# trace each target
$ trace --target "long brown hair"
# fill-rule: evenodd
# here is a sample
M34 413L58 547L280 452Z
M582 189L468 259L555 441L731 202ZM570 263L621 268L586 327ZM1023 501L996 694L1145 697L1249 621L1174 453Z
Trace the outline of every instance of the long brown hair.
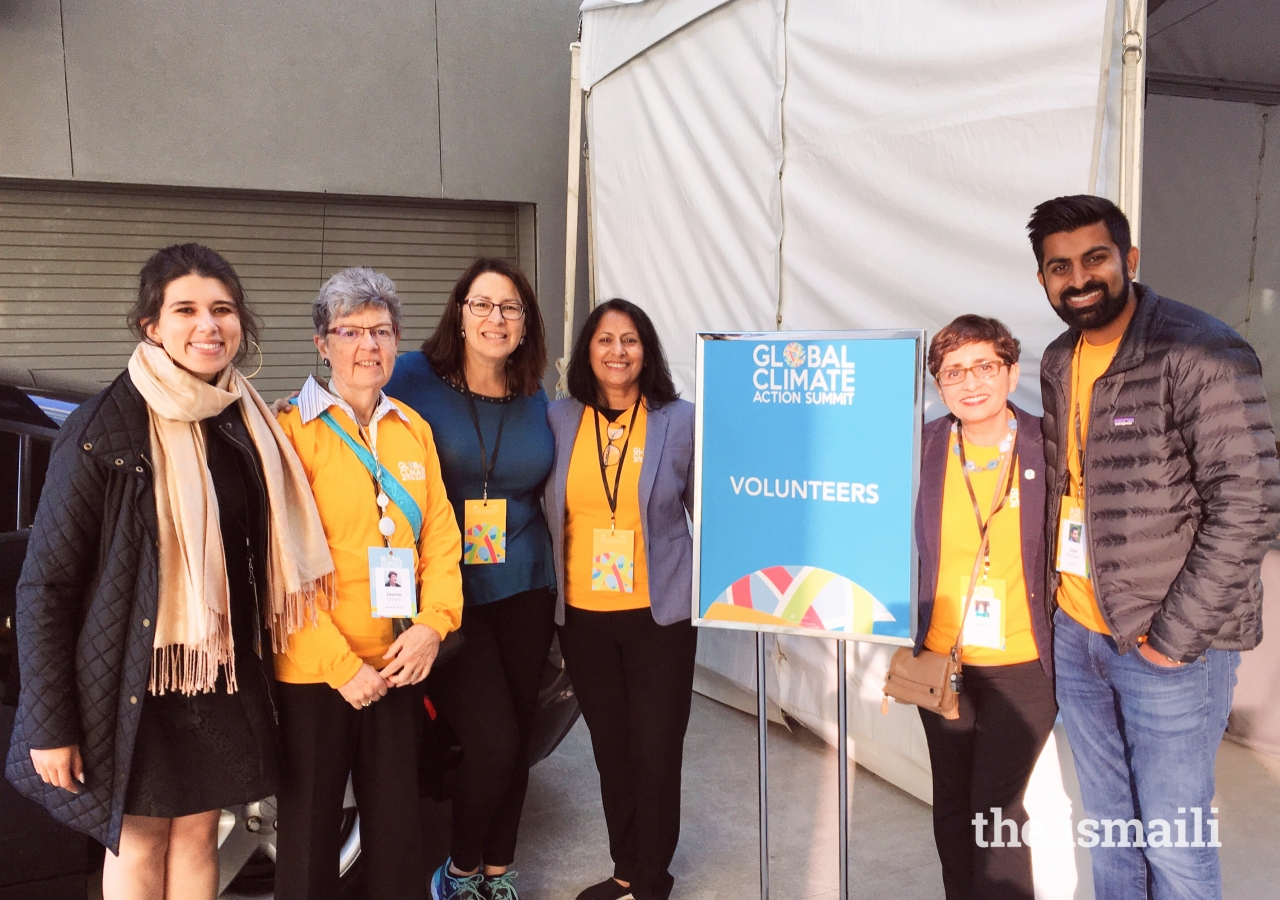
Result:
M514 285L524 307L524 340L506 359L507 390L514 394L528 396L538 392L547 362L544 325L533 289L528 279L518 266L500 258L485 257L476 260L460 276L451 292L447 305L434 333L422 346L422 351L439 375L456 384L464 384L465 366L465 341L462 323L463 308L473 283L481 274L492 273L506 277Z

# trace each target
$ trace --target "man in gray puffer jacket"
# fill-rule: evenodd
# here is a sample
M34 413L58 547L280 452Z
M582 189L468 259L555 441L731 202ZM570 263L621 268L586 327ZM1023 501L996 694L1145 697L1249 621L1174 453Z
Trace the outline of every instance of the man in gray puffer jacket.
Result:
M1041 368L1050 542L1049 594L1056 602L1054 647L1057 698L1076 762L1086 817L1079 830L1083 845L1090 846L1097 899L1149 897L1205 899L1221 897L1213 768L1227 719L1240 651L1252 649L1262 640L1260 562L1280 526L1280 467L1258 359L1248 343L1221 321L1133 282L1139 257L1123 213L1106 199L1078 194L1038 205L1028 226L1046 296L1070 329L1047 347Z

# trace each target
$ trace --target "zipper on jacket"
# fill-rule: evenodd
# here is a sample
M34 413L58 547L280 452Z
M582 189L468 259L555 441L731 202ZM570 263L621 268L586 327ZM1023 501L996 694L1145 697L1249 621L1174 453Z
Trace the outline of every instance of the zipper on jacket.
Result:
M259 661L265 663L262 644L262 611L254 563L255 556L250 537L245 534L248 554L249 579L254 600L254 648ZM260 500L266 527L270 528L269 497L257 466L250 465ZM252 452L237 439L231 428L225 428L224 432L231 443L243 454ZM278 712L270 684L266 684L266 693L271 706L273 719L278 726L279 722Z
M1095 399L1098 382L1107 377L1105 372L1090 386L1090 405L1088 419L1084 424L1085 431L1083 435L1086 439L1082 448L1080 477L1082 493L1081 502L1086 524L1085 533L1087 548L1087 556L1090 566L1089 581L1094 594L1094 601L1107 626L1112 640L1117 640L1116 630L1107 609L1103 605L1095 576L1096 572L1096 558L1094 554L1093 535L1093 526L1089 511L1088 492L1085 480L1085 472L1087 468L1090 439L1092 421L1096 413Z

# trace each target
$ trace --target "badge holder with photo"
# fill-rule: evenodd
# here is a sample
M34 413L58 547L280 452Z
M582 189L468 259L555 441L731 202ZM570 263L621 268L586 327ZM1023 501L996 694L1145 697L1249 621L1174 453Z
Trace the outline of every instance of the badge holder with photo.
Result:
M384 545L368 547L371 613L373 618L393 618L393 632L397 636L409 628L418 613L414 548L392 548L391 540L396 530L395 522L388 514L388 508L393 501L409 521L415 543L419 542L423 523L421 509L408 491L376 458L376 448L372 452L354 439L335 420L327 409L319 418L341 438L361 462L374 480L376 505L379 513L378 527Z
M1004 579L991 579L989 541L982 552L983 568L980 581L975 585L962 577L960 583L961 594L967 598L962 621L962 632L965 646L1003 651L1006 647L1005 634L1006 610L1006 584ZM980 535L986 538L995 515L1007 505L1012 509L1019 505L1018 490L1015 483L1018 469L1014 447L1016 440L1016 419L1010 418L1009 434L1001 444L1002 463L996 485L1003 485L1000 501L994 501L992 510L984 523L970 476L970 466L965 456L962 436L957 426L953 425L966 487L971 500Z
M1058 537L1055 567L1056 571L1086 579L1090 577L1083 504L1084 492L1084 456L1079 395L1079 345L1074 366L1077 374L1073 420L1074 450L1078 467L1075 472L1069 471L1069 494L1063 498L1058 526Z

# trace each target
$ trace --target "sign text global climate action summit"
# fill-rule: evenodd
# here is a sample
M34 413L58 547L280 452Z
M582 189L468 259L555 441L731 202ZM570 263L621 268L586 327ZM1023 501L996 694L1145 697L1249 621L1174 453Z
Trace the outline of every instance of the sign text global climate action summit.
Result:
M846 347L813 343L806 345L792 341L783 347L779 356L777 344L758 344L753 350L753 361L757 367L752 375L755 392L752 402L761 403L821 405L851 405L854 395L855 364L846 357Z

